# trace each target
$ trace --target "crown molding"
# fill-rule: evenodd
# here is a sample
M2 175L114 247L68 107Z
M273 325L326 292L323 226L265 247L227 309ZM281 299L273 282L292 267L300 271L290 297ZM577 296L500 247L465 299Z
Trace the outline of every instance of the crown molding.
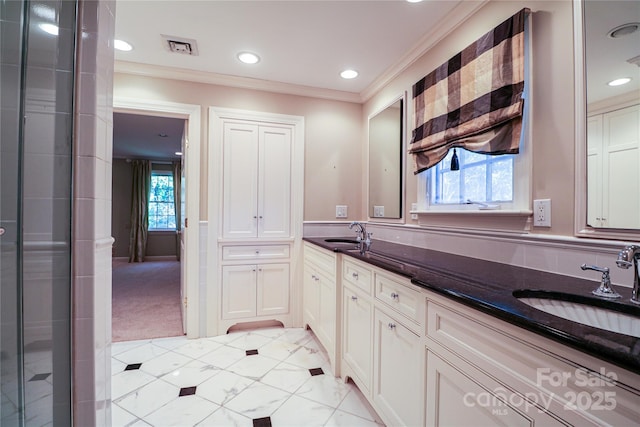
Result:
M408 51L394 64L390 67L371 84L360 93L362 102L366 102L421 57L450 33L463 23L490 0L481 0L477 1L462 1L453 9L435 26L427 33Z
M285 94L358 103L363 103L359 93L311 87L251 78L241 77L187 69L154 65L138 63L127 61L114 61L114 72L118 73L193 82L217 85Z

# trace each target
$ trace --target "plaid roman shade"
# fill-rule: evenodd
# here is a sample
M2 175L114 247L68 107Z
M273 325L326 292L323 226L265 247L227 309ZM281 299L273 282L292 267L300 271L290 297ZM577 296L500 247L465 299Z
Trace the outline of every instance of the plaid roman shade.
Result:
M435 165L443 159L450 148L461 147L474 152L488 154L513 154L518 153L522 122L525 59L524 42L525 19L530 10L525 8L490 31L419 81L413 87L414 117L415 124L410 150L414 156L416 174Z

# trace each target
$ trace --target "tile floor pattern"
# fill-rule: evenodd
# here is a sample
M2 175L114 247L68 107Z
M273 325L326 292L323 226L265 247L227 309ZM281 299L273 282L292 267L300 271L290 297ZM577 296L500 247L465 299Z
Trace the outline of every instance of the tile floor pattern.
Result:
M377 427L383 424L354 384L334 377L326 354L312 333L300 328L270 328L238 332L216 337L191 340L181 337L113 343L112 348L112 426L258 426L262 427L297 426L368 426Z

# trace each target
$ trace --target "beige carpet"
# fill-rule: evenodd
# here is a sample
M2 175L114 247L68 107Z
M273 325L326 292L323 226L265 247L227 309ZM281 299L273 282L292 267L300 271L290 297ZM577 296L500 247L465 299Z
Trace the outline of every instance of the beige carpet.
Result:
M113 342L176 336L183 335L180 305L180 263L176 261L146 261L142 263L128 263L126 259L114 259L112 265L112 338Z

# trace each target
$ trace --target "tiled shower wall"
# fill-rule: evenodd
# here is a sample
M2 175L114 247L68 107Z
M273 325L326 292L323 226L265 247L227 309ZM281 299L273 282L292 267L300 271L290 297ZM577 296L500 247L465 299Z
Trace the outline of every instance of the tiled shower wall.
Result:
M112 44L115 28L115 0L86 1L80 0L78 18L81 34L78 38L76 80L74 204L73 279L73 348L74 424L81 426L111 426L110 401L111 397L110 359L111 329L111 248L113 241L110 231L111 223L111 202L112 102L114 53Z

